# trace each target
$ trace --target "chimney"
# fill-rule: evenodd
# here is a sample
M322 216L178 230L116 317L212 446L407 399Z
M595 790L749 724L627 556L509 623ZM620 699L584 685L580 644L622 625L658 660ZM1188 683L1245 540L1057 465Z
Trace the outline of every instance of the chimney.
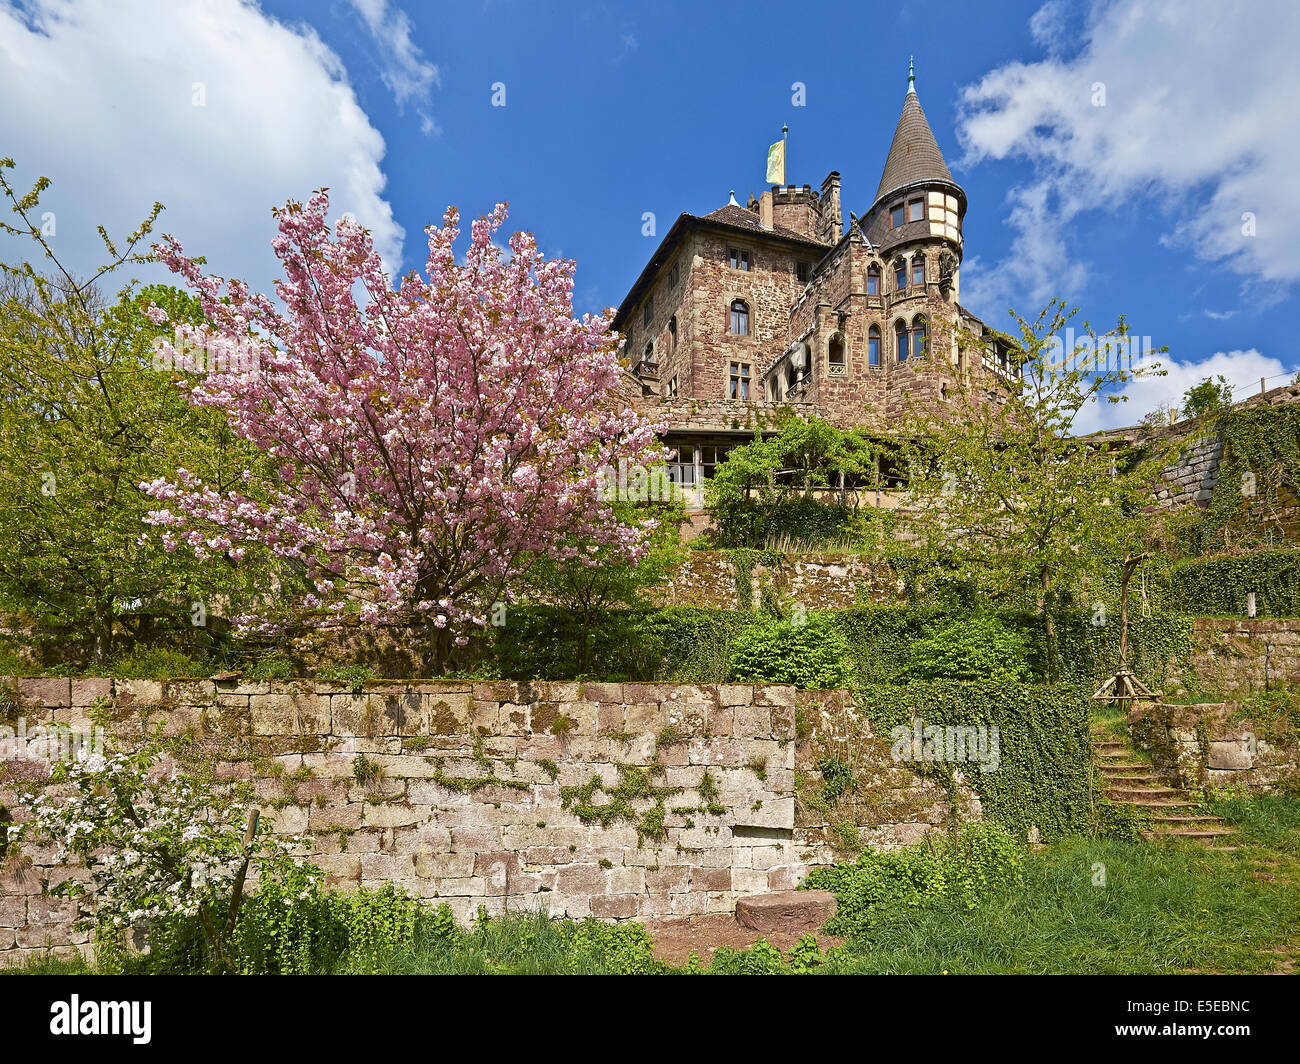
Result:
M836 171L831 171L822 183L820 198L820 209L816 237L821 242L831 244L837 243L843 234L841 214L841 183L840 174Z
M773 225L773 193L769 190L763 192L759 200L759 219L762 226L767 229L771 229Z

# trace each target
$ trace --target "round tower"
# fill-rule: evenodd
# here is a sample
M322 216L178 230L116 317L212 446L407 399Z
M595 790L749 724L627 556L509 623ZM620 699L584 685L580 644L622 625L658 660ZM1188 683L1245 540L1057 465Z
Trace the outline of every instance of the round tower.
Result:
M863 218L862 231L880 255L888 289L894 289L898 263L905 265L907 287L936 285L943 299L955 304L958 297L958 271L962 255L962 224L968 200L964 191L953 179L916 95L914 65L910 62L906 96L875 199ZM917 268L918 256L923 265L924 275Z

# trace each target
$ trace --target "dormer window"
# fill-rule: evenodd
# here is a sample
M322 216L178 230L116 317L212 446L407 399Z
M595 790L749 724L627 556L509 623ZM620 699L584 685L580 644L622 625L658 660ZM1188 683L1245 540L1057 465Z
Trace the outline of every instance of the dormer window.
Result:
M920 198L909 201L907 207L908 222L916 222L924 219L924 200Z
M890 212L891 228L900 228L904 223L904 205L901 203L892 207Z
M731 268L745 271L749 271L750 267L750 258L748 250L733 248L729 250L729 263Z

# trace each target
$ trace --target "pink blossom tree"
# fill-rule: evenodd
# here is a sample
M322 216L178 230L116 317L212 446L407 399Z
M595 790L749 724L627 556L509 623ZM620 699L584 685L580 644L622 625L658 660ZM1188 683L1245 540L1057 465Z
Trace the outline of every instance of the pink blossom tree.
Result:
M504 204L473 223L466 258L457 263L458 211L448 208L442 227L429 226L426 278L411 270L394 290L366 229L346 217L330 232L325 191L277 210L279 233L272 243L286 276L274 286L283 309L242 282L205 274L170 236L154 247L159 258L186 280L203 305L206 325L176 324L177 342L164 356L193 363L196 348L208 373L188 379L191 402L224 408L235 432L273 458L279 475L269 479L245 470L242 490L218 493L184 469L142 487L167 506L148 515L169 550L184 546L200 555L265 550L301 569L312 590L296 605L326 615L358 611L363 624L430 623L438 628L438 667L474 625L486 625L495 602L509 603L520 579L540 556L570 562L583 551L639 558L650 526L621 523L600 490L602 470L624 458L639 463L660 458L655 426L631 410L619 390L618 338L605 315L573 316L573 262L544 258L530 233L512 235L507 255L492 240L508 214ZM276 631L292 614L289 603L235 619L242 630Z

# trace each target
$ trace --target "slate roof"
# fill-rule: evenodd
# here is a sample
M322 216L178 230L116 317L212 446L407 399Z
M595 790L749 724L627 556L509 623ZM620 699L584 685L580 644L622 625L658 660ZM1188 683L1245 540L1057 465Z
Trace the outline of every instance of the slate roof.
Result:
M732 204L728 204L702 217L706 220L739 228L751 230L757 234L781 236L813 244L812 238L786 227L774 224L771 228L765 228L761 225L758 214L743 207Z
M920 181L934 180L953 181L915 91L908 91L876 195L877 200L895 190Z

